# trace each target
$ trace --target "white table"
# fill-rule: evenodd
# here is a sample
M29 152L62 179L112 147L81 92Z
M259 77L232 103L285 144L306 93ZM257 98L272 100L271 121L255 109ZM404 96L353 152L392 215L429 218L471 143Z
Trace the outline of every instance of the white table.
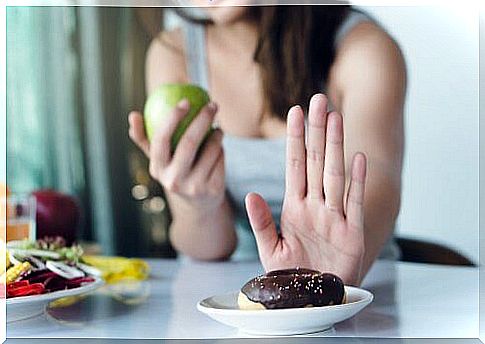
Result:
M239 289L246 281L262 271L258 262L230 263L200 263L188 261L160 260L148 260L152 269L152 277L147 281L124 291L126 297L112 296L113 290L103 289L68 307L48 310L44 315L7 325L7 338L58 338L62 337L93 338L220 338L249 337L235 329L218 323L197 311L195 305L200 299L216 294ZM377 261L362 285L375 294L375 301L355 317L339 324L332 330L310 336L409 337L478 338L478 268L448 267L385 261Z

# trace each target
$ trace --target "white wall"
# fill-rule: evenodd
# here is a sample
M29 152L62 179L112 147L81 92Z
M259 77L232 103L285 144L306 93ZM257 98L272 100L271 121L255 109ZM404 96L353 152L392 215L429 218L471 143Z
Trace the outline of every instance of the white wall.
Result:
M409 83L406 110L406 148L401 215L399 219L398 234L435 241L457 249L478 263L478 155L479 151L478 132L479 73L478 64L478 12L471 6L455 6L451 8L441 7L363 7L366 11L374 16L399 43L407 61Z

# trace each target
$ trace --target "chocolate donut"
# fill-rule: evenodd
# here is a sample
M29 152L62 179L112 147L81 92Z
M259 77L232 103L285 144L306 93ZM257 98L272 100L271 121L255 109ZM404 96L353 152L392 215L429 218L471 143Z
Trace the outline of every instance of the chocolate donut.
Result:
M300 268L295 269L275 270L250 280L243 286L239 294L238 303L240 309L276 309L291 308L314 307L341 304L345 302L345 293L343 281L337 276L330 273L321 273L318 271Z

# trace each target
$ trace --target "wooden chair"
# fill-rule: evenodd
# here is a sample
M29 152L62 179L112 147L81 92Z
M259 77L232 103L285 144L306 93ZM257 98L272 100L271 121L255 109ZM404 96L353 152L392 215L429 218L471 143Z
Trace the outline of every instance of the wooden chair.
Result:
M401 261L434 264L465 266L477 266L473 262L466 257L450 248L439 244L418 240L399 237L401 238L396 238L396 242L401 251Z

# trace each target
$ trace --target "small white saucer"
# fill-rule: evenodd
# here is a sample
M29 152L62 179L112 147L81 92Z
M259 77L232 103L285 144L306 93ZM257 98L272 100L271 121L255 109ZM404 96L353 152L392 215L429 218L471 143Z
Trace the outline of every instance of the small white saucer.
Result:
M367 306L373 299L373 294L366 290L354 287L345 286L346 296L347 300L345 304L319 307L299 308L267 310L242 310L238 308L237 300L239 292L234 292L220 295L216 295L201 301L197 305L197 309L217 321L226 325L238 328L242 332L259 335L292 335L312 333L326 330L331 328L335 324L350 318Z

